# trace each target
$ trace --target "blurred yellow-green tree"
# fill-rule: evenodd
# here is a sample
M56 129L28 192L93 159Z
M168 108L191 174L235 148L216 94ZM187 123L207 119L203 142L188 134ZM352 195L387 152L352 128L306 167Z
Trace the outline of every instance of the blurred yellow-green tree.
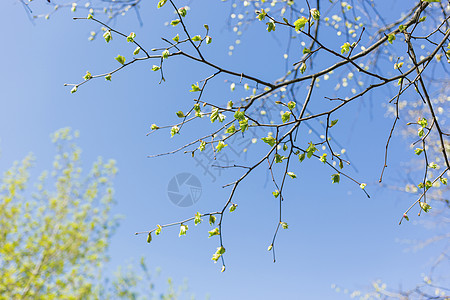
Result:
M0 298L5 299L82 299L99 292L96 283L99 279L101 267L107 259L106 252L112 232L117 224L117 219L109 216L114 192L112 185L112 179L117 171L114 159L104 162L100 157L94 164L88 174L84 174L80 162L81 151L74 142L78 132L72 133L68 127L55 132L52 137L57 149L51 172L44 171L39 178L35 187L30 186L30 169L33 163L33 156L29 155L20 162L16 162L2 177L0 191Z
M96 161L88 172L83 171L80 160L81 150L75 143L78 133L66 128L57 131L51 136L57 150L51 171L44 171L36 181L29 178L34 159L31 154L24 158L21 162L17 162L2 175L0 190L0 299L150 299L157 296L166 299L177 299L182 289L174 289L172 282L169 278L167 293L156 295L152 279L143 259L141 261L141 272L125 272L120 267L114 278L109 278L102 275L103 266L108 261L107 250L111 236L118 224L118 218L111 215L111 210L114 199L113 178L117 171L115 160L104 161L101 157Z

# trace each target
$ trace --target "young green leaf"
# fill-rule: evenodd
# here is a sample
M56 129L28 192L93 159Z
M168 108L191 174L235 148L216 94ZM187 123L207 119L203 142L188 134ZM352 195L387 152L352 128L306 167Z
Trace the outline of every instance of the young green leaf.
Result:
M292 172L287 172L286 174L293 179L297 178L296 174Z
M219 229L220 228L216 228L210 231L208 231L209 235L208 238L213 236L218 235L220 234Z
M275 159L275 163L280 163L285 159L287 159L287 157L283 156L279 155L281 154L276 153L274 156Z
M288 229L288 224L286 222L282 222L280 223L283 229Z
M289 111L284 112L281 116L283 124L284 123L288 122L290 120L291 112Z
M439 166L435 163L433 162L429 164L429 167L433 169L437 169L438 167Z
M202 222L201 215L198 211L195 215L194 222L195 225L197 225L201 223Z
M210 215L209 219L209 223L211 226L215 223L216 219L217 218L213 215Z
M268 26L267 29L268 32L275 31L276 27L274 22L272 21L268 22L265 24Z
M340 174L338 173L331 175L332 181L332 183L339 183L340 181Z
M431 206L427 203L421 201L419 202L420 206L424 212L428 212L431 208Z
M338 121L338 119L334 120L332 120L329 127L331 128L332 127L336 125Z
M235 124L233 124L228 128L226 129L226 133L231 134L235 132L236 131Z
M315 8L314 8L310 10L310 13L314 20L319 20L320 18L320 14L319 10L318 10Z
M184 118L185 116L183 112L182 111L178 111L177 113L176 111L176 115L180 118Z
M424 150L420 148L416 148L414 151L416 155L420 155L423 151Z
M351 47L350 43L347 42L345 43L341 46L341 54L344 54L350 51L350 45Z
M300 72L303 74L306 70L307 67L305 62L302 62L299 68Z
M187 13L187 11L186 7L182 7L178 9L178 13L183 17L185 17Z
M155 234L158 235L161 233L162 227L161 225L157 225L157 229L155 230Z
M298 157L299 157L299 161L301 162L305 159L306 153L304 152L302 153L300 153Z
M135 39L136 35L134 32L132 32L128 35L130 36L127 36L127 42L134 42L134 37Z
M240 125L241 132L245 132L248 128L248 118L244 118L244 119L239 121L239 125Z
M141 49L139 46L137 47L136 48L133 52L133 55L138 55Z
M276 199L280 194L279 190L274 190L276 191L272 192L273 195Z
M126 60L124 56L119 55L115 58L120 64L124 65L125 64L125 60Z
M230 212L232 212L236 210L237 206L237 204L232 204L229 209Z
M257 14L257 19L261 21L264 20L267 14L263 8L261 11L262 12L257 12L258 16Z
M308 148L306 150L308 159L309 158L311 158L314 153L314 152L318 151L318 150L312 142L310 142Z
M112 39L111 31L109 30L107 30L103 35L104 38L107 43L109 43Z
M265 137L260 140L262 140L266 143L270 145L270 146L274 146L276 142L275 138L273 136L269 135L268 137Z
M83 77L84 80L90 80L92 77L91 73L88 71L87 71L85 75Z
M225 253L225 248L222 246L221 246L217 248L217 250L213 256L212 259L215 262L217 262L220 257Z
M393 42L396 38L394 34L389 34L388 37L388 41L391 45Z
M184 224L181 224L180 226L180 230L179 237L183 236L181 235L186 235L187 229L188 231L188 226Z
M240 121L245 119L245 112L241 111L240 112L240 108L238 111L236 111L234 115L235 119L239 120Z
M222 141L219 141L216 147L217 152L220 152L224 147L229 146Z
M308 19L303 16L301 17L294 22L295 30L298 31L302 30L305 26L308 21Z
M166 4L167 0L160 0L158 3L157 8L160 8Z
M201 141L200 144L201 145L197 148L201 151L204 151L206 146L206 142L205 141Z
M296 103L294 101L290 101L287 103L287 107L291 110L292 110L296 107Z
M171 137L172 137L176 134L178 134L180 129L179 128L176 124L175 127L174 125L171 129Z
M428 122L426 118L419 118L418 123L422 128L425 128L428 124Z
M195 92L200 91L199 85L198 82L196 84L192 84L191 87L191 88L190 92Z
M210 116L211 123L213 123L218 119L219 113L219 109L217 108L213 108Z

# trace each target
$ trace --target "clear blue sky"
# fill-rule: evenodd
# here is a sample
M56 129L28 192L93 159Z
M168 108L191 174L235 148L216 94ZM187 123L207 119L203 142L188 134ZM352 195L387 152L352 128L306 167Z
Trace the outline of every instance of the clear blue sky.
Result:
M384 119L385 109L376 98L352 106L341 116L337 136L345 143L358 171L355 175L368 185L367 189L372 197L368 200L358 187L343 179L339 185L332 185L329 170L316 162L306 161L295 170L299 178L287 185L283 214L290 227L278 235L276 264L267 249L277 222L277 202L271 195L273 189L265 169L257 170L238 190L235 200L239 207L234 213L226 216L223 226L227 271L220 274L220 265L209 260L219 244L216 238L207 239L209 227L206 220L198 227L191 226L186 237L178 238L178 228L166 229L148 245L145 236L135 236L133 232L151 229L157 224L168 223L192 216L197 212L217 211L228 198L228 189L220 188L240 174L236 171L218 173L209 168L217 177L215 181L188 155L179 154L153 159L146 156L179 147L187 137L170 138L169 132L159 132L147 137L151 124L165 125L177 121L176 111L190 109L193 95L188 92L190 84L207 76L211 70L176 58L169 59L165 66L166 83L158 85L158 73L149 71L154 61L133 65L113 77L112 83L97 79L83 86L73 96L63 84L67 82L78 82L88 69L93 74L105 72L117 66L114 56L130 52L134 49L116 36L109 45L100 38L93 42L88 41L90 31L98 29L95 24L85 21L73 21L71 16L86 16L84 11L73 14L67 10L54 14L48 21L41 19L31 22L19 1L3 0L0 27L3 39L0 55L2 61L0 85L0 168L1 172L31 151L37 156L36 174L49 167L55 152L48 136L59 128L68 126L81 131L79 143L83 151L83 161L86 169L97 156L116 159L120 172L115 181L117 205L114 211L125 216L113 240L110 251L112 266L125 265L129 259L145 256L151 268L162 267L163 276L172 276L177 284L188 278L190 291L200 298L209 293L212 299L348 299L330 288L331 284L353 289L368 287L371 281L381 278L393 287L410 287L421 280L420 274L428 270L431 260L423 258L436 253L441 249L425 249L420 252L407 251L408 245L397 243L398 239L420 240L435 232L430 229L426 229L414 220L398 227L398 219L414 198L378 187L376 183L383 163L383 150L391 120ZM228 56L228 47L237 37L224 25L230 6L219 1L193 1L190 5L193 10L189 20L203 34L201 24L209 23L213 40L207 56L233 70L257 75L271 82L283 74L284 62L281 49L277 41L269 36L262 24L245 33L232 56ZM126 33L134 31L142 44L148 49L162 46L161 36L173 37L178 31L163 24L172 18L170 9L155 10L156 1L141 5L141 16L144 24L141 28L133 12L117 19L116 27ZM199 178L203 186L201 199L192 207L178 208L167 199L167 185L172 176L182 172L190 172ZM392 146L391 163L385 179L393 179L401 173L400 162L409 160L412 156L407 143L399 138ZM222 85L223 77L217 83L217 93L210 91L205 97L217 103L226 103L232 95L227 84ZM243 163L250 162L263 144L259 140L248 153L230 158ZM51 11L49 6L36 4L35 10ZM201 131L203 122L191 127L192 132Z

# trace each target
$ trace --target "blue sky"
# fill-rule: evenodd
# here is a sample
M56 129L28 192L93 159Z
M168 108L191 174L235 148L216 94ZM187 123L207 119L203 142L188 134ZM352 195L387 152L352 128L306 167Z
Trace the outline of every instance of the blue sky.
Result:
M178 154L155 159L146 156L173 149L205 129L209 120L194 124L183 136L171 138L167 131L146 136L152 123L164 125L177 121L175 111L188 109L193 105L190 84L207 76L212 70L177 58L169 59L165 65L166 82L160 85L158 73L149 71L154 61L135 64L113 76L112 83L97 79L79 88L77 93L71 95L63 83L78 82L88 69L93 74L106 72L118 66L113 57L135 49L117 37L108 45L100 38L92 42L88 41L90 31L99 29L95 24L85 21L72 21L72 15L85 16L84 10L71 15L68 10L57 12L48 20L29 21L25 10L18 1L8 0L2 4L4 15L0 20L3 42L0 52L2 59L0 99L0 171L4 170L31 151L37 158L35 174L49 167L55 153L48 136L57 129L69 126L82 132L78 144L83 150L83 161L86 169L97 156L117 159L119 170L115 183L117 205L114 211L124 216L110 248L111 268L126 264L130 258L145 257L151 268L162 267L163 277L172 276L177 284L188 278L190 291L201 299L208 293L212 299L348 299L330 288L332 283L350 290L368 287L371 281L380 278L393 287L410 287L421 280L420 274L428 270L431 260L427 259L440 250L439 246L418 252L407 251L409 246L399 243L398 239L421 240L437 231L426 229L417 222L430 217L425 215L399 227L398 219L414 198L376 186L384 157L383 149L392 120L384 118L385 110L377 100L382 94L350 106L346 112L339 115L340 122L335 135L345 144L358 171L352 174L368 184L367 189L372 196L369 200L357 186L343 179L339 185L331 185L330 170L315 162L307 161L296 167L297 179L287 185L283 214L290 228L279 233L276 247L278 261L274 264L267 249L276 226L278 203L271 194L273 190L266 169L259 169L238 189L235 200L239 207L233 214L227 214L223 226L227 271L220 274L220 265L209 260L218 245L217 239L207 238L210 228L206 221L196 227L190 224L187 236L178 238L178 228L166 229L148 246L145 235L135 237L134 232L151 229L156 225L181 220L198 212L218 211L227 199L229 190L220 187L232 181L241 172L206 169L215 175L215 180L188 155ZM213 41L207 53L208 57L228 68L274 80L283 74L285 63L278 42L269 36L263 25L250 28L242 37L242 43L236 47L232 56L228 56L228 47L237 38L223 23L229 13L229 4L213 1L206 4L193 1L189 23L200 32L202 23L210 24ZM157 10L152 1L141 6L142 28L133 13L118 18L114 26L126 33L134 31L142 44L149 48L162 46L161 36L173 37L177 31L163 24L172 18L170 9ZM167 185L171 178L180 172L190 172L199 178L202 184L202 196L196 204L187 208L176 207L167 197ZM398 137L393 143L386 180L394 179L402 172L401 163L413 157L407 142ZM217 103L226 103L232 95L222 77L205 97ZM265 147L260 140L246 154L230 155L231 160L250 163ZM36 3L35 10L50 11L52 7Z

